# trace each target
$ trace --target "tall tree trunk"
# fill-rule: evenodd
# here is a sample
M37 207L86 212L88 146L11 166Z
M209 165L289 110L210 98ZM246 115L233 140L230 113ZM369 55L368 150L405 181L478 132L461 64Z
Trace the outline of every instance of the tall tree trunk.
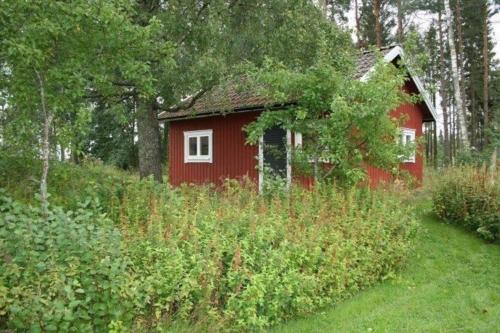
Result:
M448 108L450 111L450 128L451 138L450 136L451 142L451 149L450 154L451 152L450 159L451 165L454 165L457 149L457 139L458 135L456 125L456 110L450 100L450 105L449 103Z
M477 142L481 142L481 134L477 135L477 133L481 131L479 130L478 132L478 123L477 110L476 95L474 91L473 87L470 87L469 93L470 95L471 105L470 109L471 113L471 119L470 123L471 127L471 143L472 147L477 147ZM479 138L476 137L479 136Z
M325 18L329 19L328 14L328 0L319 0L320 4L320 7Z
M357 39L357 46L358 48L362 48L363 47L363 43L361 35L360 26L360 19L358 9L358 0L354 0L355 16L356 35Z
M489 113L489 55L489 20L488 1L485 1L484 5L483 32L483 48L482 52L483 58L483 107L484 127L484 131L485 145L489 145L489 138L488 133L490 116Z
M432 146L431 148L432 143L430 139L431 138L430 131L430 127L428 123L424 123L424 127L425 131L424 130L425 138L425 143L426 141L425 150L426 154L425 155L427 161L430 161L431 159L431 154Z
M489 133L490 129L490 122L493 124L492 114L490 118L489 103L489 67L490 63L489 58L489 18L488 1L485 1L484 7L483 28L483 76L483 102L484 124L484 142L487 147L490 143ZM493 146L490 161L490 179L493 184L496 179L496 168L498 147Z
M153 175L153 178L158 182L162 182L161 161L160 134L156 110L154 107L154 101L142 99L138 99L137 104L137 125L138 133L139 167L140 177L143 178Z
M489 170L490 174L490 181L491 183L495 183L497 178L496 175L497 159L498 147L493 147L493 149L491 157Z
M457 66L457 51L455 45L453 23L453 18L452 13L450 7L449 0L444 0L445 10L447 19L448 27L448 43L450 48L452 69L452 76L454 88L454 93L458 119L459 123L460 132L462 140L462 146L465 151L468 151L470 147L470 143L467 131L466 119L466 112L463 106L463 100L460 88L459 80L459 76Z
M447 83L445 75L444 43L443 33L442 28L442 16L440 10L438 14L439 42L439 49L440 55L439 59L440 67L440 85L441 105L443 116L444 144L444 159L445 165L448 165L450 158L450 148L449 125L449 119L447 105L448 102L447 97Z
M398 0L396 1L397 9L397 35L398 43L400 43L400 45L403 41L403 23L402 0Z
M382 31L380 14L381 10L381 0L373 0L372 3L372 9L374 16L375 20L375 24L376 44L377 48L381 48L382 46Z
M461 1L457 0L456 3L456 25L458 46L456 60L457 58L457 66L458 70L460 91L461 95L463 108L465 113L467 113L467 102L466 85L464 65L464 48L462 26L462 22ZM472 131L471 136L470 145L474 146L473 142L474 134Z
M50 132L52 124L53 118L53 114L48 110L46 101L44 77L39 71L35 71L38 79L40 96L41 106L44 117L43 133L42 138L42 173L40 181L40 195L43 215L48 216L48 201L47 182L49 169L50 155Z
M437 132L437 121L435 121L431 123L433 126L433 143L432 147L433 147L432 153L433 157L433 165L436 170L438 166L437 155L437 145L438 141Z

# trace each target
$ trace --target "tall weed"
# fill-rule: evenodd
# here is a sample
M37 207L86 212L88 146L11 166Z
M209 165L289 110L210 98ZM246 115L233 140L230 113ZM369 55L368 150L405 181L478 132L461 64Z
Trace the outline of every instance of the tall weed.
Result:
M500 184L498 180L500 179L500 174L497 173L493 180L491 176L485 169L468 166L451 168L443 172L437 179L433 185L433 204L434 210L438 216L447 221L464 227L475 232L482 238L493 241L500 239Z
M53 201L72 213L52 206L49 224L44 222L38 210L15 202L3 193L0 214L0 262L2 266L0 293L0 328L88 331L131 329L142 332L180 320L198 324L197 328L212 331L239 331L259 330L294 316L311 312L318 308L346 298L377 281L390 277L403 266L412 246L416 225L412 209L402 202L400 193L377 192L361 189L339 190L331 186L317 186L311 191L292 187L290 192L259 196L253 184L228 181L222 189L205 186L171 188L93 165L80 168L57 165L51 178ZM13 191L22 200L28 198Z

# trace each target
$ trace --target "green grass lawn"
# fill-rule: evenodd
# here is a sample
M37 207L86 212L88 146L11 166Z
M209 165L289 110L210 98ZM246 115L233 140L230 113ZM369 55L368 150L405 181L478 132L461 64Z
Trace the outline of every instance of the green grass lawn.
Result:
M299 332L303 333L312 332L500 332L500 245L488 244L473 235L455 227L441 223L434 216L424 215L422 219L422 230L418 238L415 253L408 263L408 267L394 279L382 283L360 293L351 299L307 317L293 320L271 329L269 333Z

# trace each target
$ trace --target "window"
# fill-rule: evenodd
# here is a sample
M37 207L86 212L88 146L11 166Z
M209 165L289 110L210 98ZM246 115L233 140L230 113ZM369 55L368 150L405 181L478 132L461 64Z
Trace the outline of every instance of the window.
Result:
M415 143L415 129L403 128L401 129L400 138L400 144L406 146L406 145L410 145ZM413 151L411 155L407 158L403 158L402 162L411 163L415 163L415 151Z
M198 131L194 131L184 132L184 163L212 163L212 130L200 130Z

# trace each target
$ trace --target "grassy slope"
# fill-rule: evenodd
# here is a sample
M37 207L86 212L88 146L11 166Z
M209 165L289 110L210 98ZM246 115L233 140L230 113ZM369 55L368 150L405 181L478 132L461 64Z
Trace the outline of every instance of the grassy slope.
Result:
M439 223L433 216L422 216L423 231L419 237L416 251L407 268L397 278L380 284L355 296L351 299L310 317L293 320L270 330L269 333L299 332L303 333L312 332L500 332L500 246L491 244L487 244L474 236L452 226Z

